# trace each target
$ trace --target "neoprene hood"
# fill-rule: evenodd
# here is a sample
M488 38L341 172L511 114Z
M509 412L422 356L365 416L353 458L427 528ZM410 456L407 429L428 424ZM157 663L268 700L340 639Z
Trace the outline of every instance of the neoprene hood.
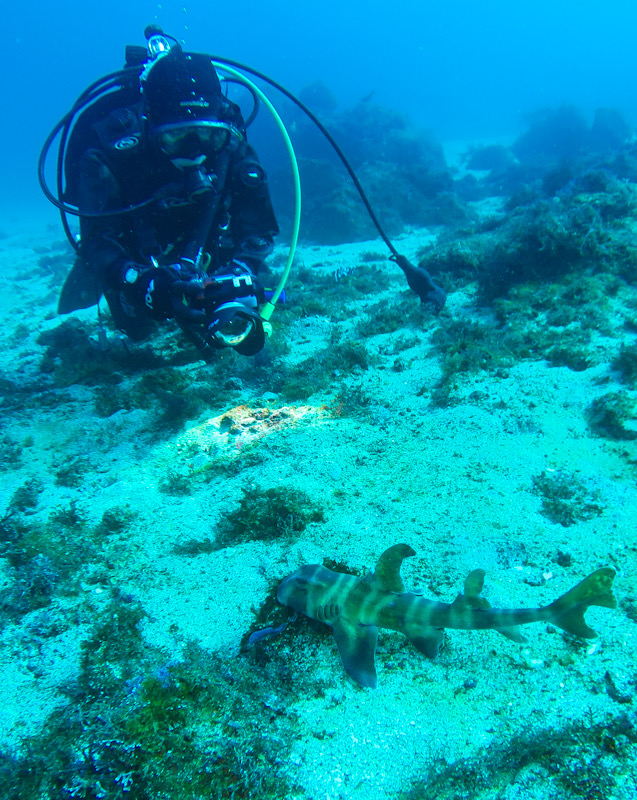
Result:
M146 74L142 79L145 113L152 128L178 124L217 119L222 100L220 81L208 55L171 50L167 55L160 56L150 65Z

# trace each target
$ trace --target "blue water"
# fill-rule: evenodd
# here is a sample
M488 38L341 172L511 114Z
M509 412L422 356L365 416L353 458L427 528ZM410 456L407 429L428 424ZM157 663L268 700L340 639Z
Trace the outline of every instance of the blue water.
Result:
M415 123L427 127L441 140L471 140L518 134L527 115L537 109L569 102L588 113L600 106L616 107L633 123L637 121L635 34L637 27L637 4L616 0L601 3L590 0L538 0L518 2L455 0L444 2L397 0L391 3L358 0L309 2L282 0L215 3L205 0L181 3L117 0L84 6L75 1L17 3L3 12L5 64L0 77L4 123L0 129L3 181L4 228L24 212L41 213L46 207L37 190L36 161L42 140L80 92L97 77L122 66L124 44L143 43L143 28L156 21L190 48L242 61L272 76L295 92L321 79L345 106L373 93L374 101L409 114Z
M270 343L254 360L222 351L208 363L173 331L131 347L91 310L61 321L53 309L71 258L55 211L40 194L35 168L44 138L88 84L122 66L125 44L144 44L143 27L156 22L188 48L250 64L296 92L320 80L345 110L365 98L405 115L444 143L512 140L526 130L532 112L569 103L590 119L596 107L615 108L636 127L637 2L532 2L271 0L174 2L35 0L6 10L1 91L0 308L0 412L0 799L69 798L293 797L278 786L285 772L313 800L463 797L637 798L635 683L637 465L637 258L632 229L637 206L637 151L556 119L517 146L494 176L446 174L424 147L406 160L408 137L386 137L393 154L370 171L376 211L397 231L411 213L400 251L424 263L450 294L446 310L435 318L420 304L379 244L339 247L351 231L365 233L359 199L328 186L321 209L322 162L305 167L305 236ZM373 695L348 681L331 636L275 605L273 587L302 564L325 562L364 574L388 546L404 541L418 551L404 584L446 604L476 567L488 570L487 595L495 606L543 606L600 566L608 585L616 569L619 609L593 608L589 621L601 638L586 644L540 626L525 650L486 634L451 632L439 661L431 665L403 638L383 633L378 653L379 691ZM266 166L276 148L263 116L249 134ZM35 220L54 224L32 238L5 236ZM370 125L345 125L349 154ZM300 150L305 132L280 103ZM31 732L35 737L22 754L2 753ZM473 575L463 605L478 607ZM369 136L371 157L383 146L380 136Z

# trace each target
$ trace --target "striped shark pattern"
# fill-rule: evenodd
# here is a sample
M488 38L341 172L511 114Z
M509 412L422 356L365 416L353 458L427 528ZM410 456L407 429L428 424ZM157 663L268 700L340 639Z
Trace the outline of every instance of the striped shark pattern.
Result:
M346 673L361 686L375 688L377 684L375 657L378 628L385 628L403 633L420 652L432 659L437 656L445 628L470 630L493 629L517 642L525 641L518 626L540 621L546 621L575 636L593 639L597 634L585 623L584 614L590 605L615 608L617 604L611 588L616 571L609 567L598 569L552 603L543 607L527 609L509 609L491 608L489 602L481 596L485 572L479 569L470 573L464 583L464 591L450 604L429 600L418 594L406 592L400 573L403 560L416 554L408 544L397 544L383 552L374 570L362 578L333 571L321 565L304 565L282 581L277 590L277 599L283 604L331 627Z

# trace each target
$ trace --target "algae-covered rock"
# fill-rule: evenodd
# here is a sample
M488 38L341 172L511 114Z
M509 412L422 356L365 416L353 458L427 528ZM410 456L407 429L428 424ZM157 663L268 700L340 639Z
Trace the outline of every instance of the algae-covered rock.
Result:
M633 440L637 438L637 415L635 399L624 392L609 392L593 400L587 411L587 421L592 432L601 437L617 440Z

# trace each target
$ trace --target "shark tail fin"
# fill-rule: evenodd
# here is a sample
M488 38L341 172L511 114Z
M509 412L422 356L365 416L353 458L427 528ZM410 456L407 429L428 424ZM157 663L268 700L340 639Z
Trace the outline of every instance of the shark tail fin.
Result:
M618 605L612 590L612 583L616 573L611 567L603 567L592 573L547 607L553 612L550 622L570 634L584 638L593 638L597 636L596 632L585 623L584 614L588 607L594 605L609 608L614 608Z

